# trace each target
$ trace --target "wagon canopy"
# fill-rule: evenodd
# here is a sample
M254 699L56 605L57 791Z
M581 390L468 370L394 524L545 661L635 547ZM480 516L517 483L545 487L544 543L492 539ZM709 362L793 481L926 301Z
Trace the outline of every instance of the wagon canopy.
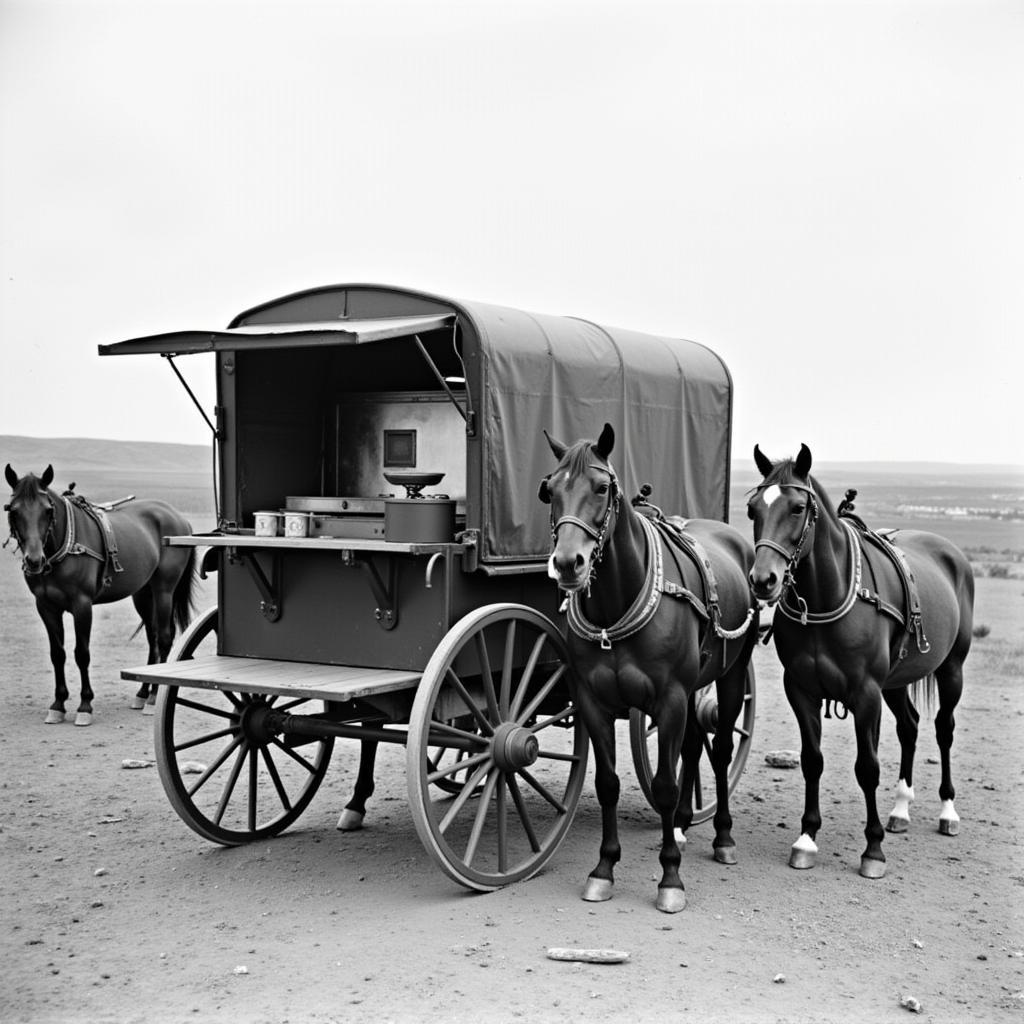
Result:
M722 360L703 344L596 324L579 318L543 314L378 285L336 285L284 296L238 315L227 331L171 333L100 347L101 354L219 352L243 352L358 345L351 358L369 366L379 388L390 388L389 374L399 371L393 339L421 336L435 339L430 352L450 352L454 341L465 369L465 390L458 399L468 413L465 456L466 528L479 530L479 558L485 564L547 558L551 547L547 517L537 499L538 483L554 466L543 428L566 444L583 437L596 438L607 421L617 432L612 462L628 498L645 482L654 485L653 500L667 512L692 517L727 518L732 405L732 380ZM405 347L400 358L405 364L416 356Z

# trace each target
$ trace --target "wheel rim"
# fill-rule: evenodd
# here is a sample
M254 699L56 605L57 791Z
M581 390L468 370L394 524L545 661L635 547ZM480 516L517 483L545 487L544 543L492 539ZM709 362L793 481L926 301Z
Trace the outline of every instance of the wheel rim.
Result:
M314 796L328 768L334 739L309 739L280 734L274 727L271 711L295 715L321 712L325 705L320 701L163 685L156 701L155 746L159 773L173 808L193 830L211 841L230 846L277 835L297 819ZM194 621L182 636L168 660L189 660L217 634L216 608Z
M407 757L410 806L417 831L429 854L448 876L472 889L488 891L533 875L548 861L563 840L576 809L586 772L587 740L580 716L576 713L564 639L550 620L524 605L495 605L478 609L456 624L435 651L420 683L410 722Z
M714 738L717 704L710 690L698 715L698 725L702 741L702 752L695 777L693 826L713 818L717 807L714 774L710 759L712 742ZM640 787L650 806L656 810L652 789L652 783L657 757L657 728L645 713L637 709L630 709L630 743L634 766ZM733 730L734 750L728 773L728 791L732 794L744 770L751 744L756 706L756 695L753 666L749 665L746 674L742 707Z

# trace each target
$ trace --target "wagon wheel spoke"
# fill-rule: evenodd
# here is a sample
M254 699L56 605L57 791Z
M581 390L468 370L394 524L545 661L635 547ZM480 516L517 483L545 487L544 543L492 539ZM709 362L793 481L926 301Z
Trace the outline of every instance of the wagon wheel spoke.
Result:
M534 829L529 811L524 801L514 774L505 777L506 784L511 795L532 851L539 852L541 848L538 838Z
M519 721L526 719L530 716L521 714L521 704L530 692L530 686L541 654L546 644L547 638L542 635L536 638L523 669L519 687L509 712L509 717ZM559 665L556 672L559 678L567 666L563 663Z
M488 776L483 788L483 794L478 804L468 842L463 857L466 864L471 866L476 855L477 849L490 809L489 804L494 793L499 772L491 771Z
M193 796L209 781L230 756L244 741L241 736L235 736L232 742L225 746L220 754L200 776L193 786L189 788L188 795Z
M214 814L213 820L215 824L220 824L238 779L240 772L248 751L248 745L243 742L239 744L241 748L232 766L228 779L221 792L221 796Z
M488 723L492 723L502 720L498 707L498 700L494 685L494 680L490 662L490 658L486 643L486 639L483 629L476 635L475 640L479 662L481 682L486 702Z
M438 830L442 835L447 832L463 807L474 794L476 787L482 784L491 767L490 758L477 769L462 788L438 824Z
M191 708L200 712L206 715L225 718L237 721L238 716L235 711L217 708L188 699L179 697L176 703L181 707ZM224 691L222 691L226 697L233 696ZM236 707L241 708L238 703L234 702Z
M261 752L268 774L272 781L281 803L284 810L291 810L292 805L279 773L276 765L267 748L263 747Z
M567 810L566 805L561 801L555 798L544 785L539 782L529 771L523 769L520 773L524 780L544 798L551 806L557 810L559 814L564 814Z
M179 744L175 744L173 749L176 753L204 744L213 740L237 734L237 724L231 727L204 734Z
M560 682L566 670L566 666L560 666L544 684L524 711L517 711L515 718L521 724L527 722Z
M447 779L456 774L467 771L490 759L490 753L484 752L458 761L444 768L437 768L429 772L427 778L430 783L435 783L443 779ZM430 765L433 769L434 762Z
M271 737L270 742L311 774L316 771L316 765L303 757L292 748L283 743L276 737Z

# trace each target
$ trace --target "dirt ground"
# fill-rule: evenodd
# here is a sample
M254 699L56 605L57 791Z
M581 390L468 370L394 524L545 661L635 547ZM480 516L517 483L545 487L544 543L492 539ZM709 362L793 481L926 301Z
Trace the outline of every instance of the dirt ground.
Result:
M362 832L341 834L333 826L355 773L357 746L339 741L326 782L296 828L275 840L238 849L216 848L185 827L165 797L155 768L127 771L122 760L153 758L152 719L127 709L132 687L119 679L119 668L145 661L129 604L98 608L93 648L97 714L91 728L42 724L51 689L44 636L14 559L0 561L0 685L7 713L0 753L3 1020L14 1022L225 1022L690 1020L712 1022L1024 1021L1024 853L1021 842L1024 711L1024 582L980 579L976 621L991 627L970 657L953 754L961 835L938 835L937 752L931 728L921 736L911 832L885 839L889 873L876 882L858 876L864 809L853 775L852 721L826 721L820 866L802 873L787 867L788 847L797 838L802 802L801 774L767 766L765 753L798 745L772 648L757 651L757 720L751 755L733 801L739 864L728 869L712 861L710 824L693 829L683 863L689 906L675 917L655 911L658 830L633 775L623 726L621 827L624 851L613 901L594 905L579 900L581 885L597 857L599 822L591 775L568 838L542 875L490 895L460 890L431 862L416 836L406 801L404 749L384 749L378 761L378 788ZM549 946L614 948L631 954L616 967L551 961L544 955ZM883 815L891 805L899 756L888 712L882 732ZM920 1002L919 1016L901 1004L909 996Z

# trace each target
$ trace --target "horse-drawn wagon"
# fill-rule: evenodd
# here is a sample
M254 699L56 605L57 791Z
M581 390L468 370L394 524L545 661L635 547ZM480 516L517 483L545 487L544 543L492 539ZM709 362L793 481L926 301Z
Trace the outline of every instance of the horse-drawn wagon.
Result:
M226 330L174 332L100 347L101 355L155 353L169 359L212 352L216 366L216 530L165 539L167 545L205 549L204 568L216 572L218 605L193 621L165 663L125 669L122 677L157 688L155 745L160 775L173 807L195 832L228 846L278 834L298 818L321 785L337 738L361 740L360 774L339 828L359 827L373 783L373 756L380 742L406 745L409 806L424 848L448 876L471 889L487 890L531 876L550 859L567 832L584 782L588 747L560 620L558 588L548 575L552 529L536 500L538 482L550 473L551 453L541 428L568 439L583 436L604 420L618 424L618 478L629 495L651 481L659 504L685 516L727 519L732 388L726 366L701 344L382 286L338 285L288 295L239 314ZM749 669L729 785L742 773L753 725L754 684ZM641 784L651 800L647 719L633 713L630 744ZM717 795L709 772L696 777L696 821L711 816ZM714 687L695 702L707 752L716 726Z

